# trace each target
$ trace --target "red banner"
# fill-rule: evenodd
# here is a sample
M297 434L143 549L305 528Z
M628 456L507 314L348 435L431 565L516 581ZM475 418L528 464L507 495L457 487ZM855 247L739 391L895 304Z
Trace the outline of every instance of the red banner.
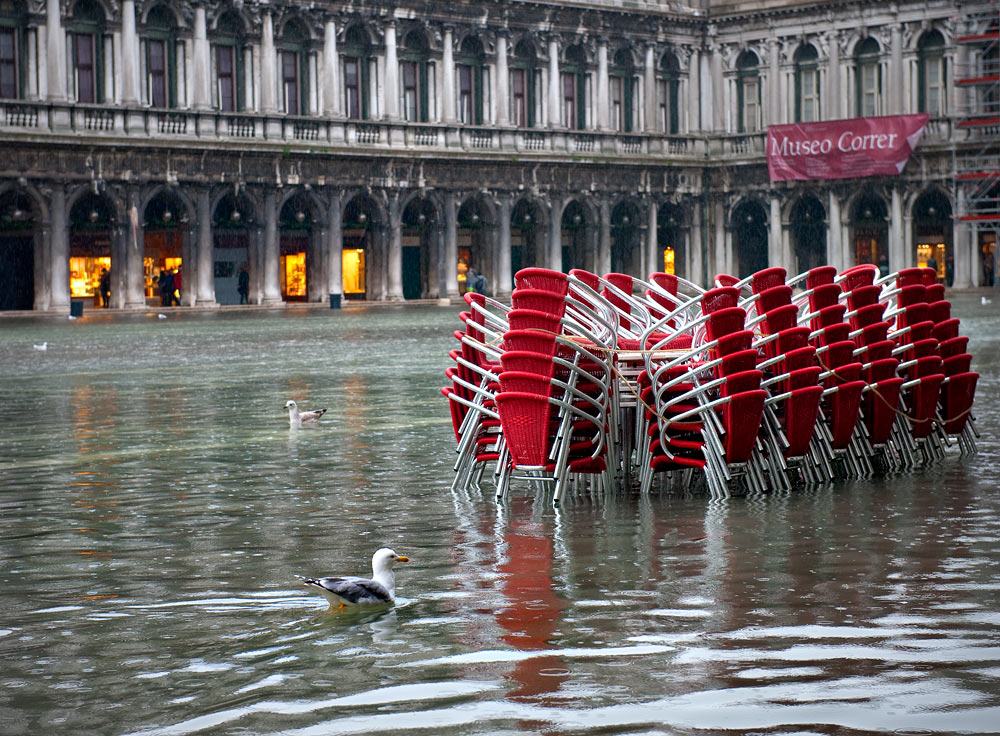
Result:
M769 126L767 134L766 150L770 181L852 178L881 175L897 175L901 173L910 155L915 148L929 118L928 114L913 114Z

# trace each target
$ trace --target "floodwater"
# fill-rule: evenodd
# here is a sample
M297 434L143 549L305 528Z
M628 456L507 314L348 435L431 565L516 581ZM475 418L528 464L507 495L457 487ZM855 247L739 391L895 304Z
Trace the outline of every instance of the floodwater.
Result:
M490 493L450 492L454 440L440 388L459 308L423 307L178 314L0 321L0 734L433 734L1000 733L1000 406L1000 310L968 294L954 299L981 376L977 399L979 454L899 476L722 502L686 493L568 498L559 511L516 484L508 502L497 507ZM337 614L296 580L295 574L367 573L371 552L386 544L412 559L397 570L397 607ZM283 405L330 409L319 428L290 431Z

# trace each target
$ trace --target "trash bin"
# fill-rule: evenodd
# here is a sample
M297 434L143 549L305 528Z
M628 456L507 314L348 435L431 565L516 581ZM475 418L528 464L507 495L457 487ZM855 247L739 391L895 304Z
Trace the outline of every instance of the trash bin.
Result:
M70 309L70 315L74 317L82 317L83 315L84 304L83 300L71 300Z
M341 309L341 302L342 294L334 294L332 293L329 295L330 299L330 309Z

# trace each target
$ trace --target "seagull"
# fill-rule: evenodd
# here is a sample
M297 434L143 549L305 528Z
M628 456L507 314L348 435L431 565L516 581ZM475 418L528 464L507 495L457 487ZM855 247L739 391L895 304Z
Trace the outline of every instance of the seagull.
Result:
M157 315L159 319L167 319L167 315L162 313L160 313Z
M981 299L981 304L983 305L987 305L992 303L992 299L987 298L986 296L982 296Z
M47 349L47 341L39 345L40 344L33 344L34 349L38 351L46 351Z
M312 411L306 411L300 412L294 400L289 400L284 407L289 411L289 418L290 426L294 427L301 426L301 424L310 423L318 421L323 414L328 410L326 408Z
M314 588L330 602L331 610L336 605L339 611L350 605L367 604L394 604L395 582L393 567L396 562L409 562L409 557L398 555L390 548L381 548L375 552L372 558L373 575L371 579L351 576L315 578L301 578L307 587Z

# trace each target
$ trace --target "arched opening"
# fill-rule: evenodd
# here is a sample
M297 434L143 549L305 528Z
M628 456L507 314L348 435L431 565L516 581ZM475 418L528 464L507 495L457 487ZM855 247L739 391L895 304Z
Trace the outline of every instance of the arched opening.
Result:
M252 293L259 294L261 265L252 248L249 228L253 220L253 205L244 197L230 193L221 199L213 212L213 225L214 247L213 251L214 271L214 286L216 302L222 305L231 304L250 303Z
M112 235L111 230L114 219L114 210L110 201L102 195L89 192L76 201L70 211L70 292L73 299L92 299L95 307L106 307L110 305L112 270L113 266L111 256Z
M586 209L581 202L573 200L564 207L561 223L561 271L566 272L574 268L592 269L593 254L589 244L592 223L588 221Z
M344 212L342 226L342 282L344 298L352 300L365 300L368 296L368 278L369 262L374 254L374 226L378 210L374 202L366 195L360 195L353 198L347 205Z
M34 305L34 266L35 254L34 239L36 223L31 201L26 194L12 189L0 196L0 310L31 310Z
M733 242L737 263L739 277L744 277L768 267L768 226L766 210L758 201L743 201L734 211L732 216Z
M877 264L883 275L888 273L890 266L888 256L888 211L884 199L868 189L856 200L851 212L851 223L854 235L855 264Z
M935 269L938 279L952 285L954 274L954 262L951 244L951 235L953 228L951 204L945 195L938 190L931 190L924 193L918 197L913 206L913 240L916 250L916 262L919 267L930 267Z
M188 215L184 203L177 194L168 190L160 193L147 204L143 216L143 244L144 298L156 300L162 306L169 306L172 291L167 292L167 281L174 282L173 274L181 270L184 234L184 226L188 221Z
M678 205L671 203L666 203L660 207L657 219L657 242L658 254L656 264L663 272L678 275L686 278L690 273L690 265L688 261L688 254L684 210Z
M415 198L408 203L402 215L402 265L403 295L404 299L414 299L425 298L429 292L429 285L435 276L430 272L431 260L430 254L434 250L432 242L437 225L437 216L432 202L424 198Z
M827 262L827 245L826 240L827 226L825 209L819 200L810 193L799 199L793 207L790 216L790 222L794 251L797 260L796 273L802 273Z
M635 204L629 201L622 201L611 211L611 272L630 274L634 276L644 275L641 260L639 211Z
M541 226L541 214L536 204L530 200L522 199L514 206L511 216L511 264L512 274L516 274L519 269L540 265L539 250L544 236Z
M279 279L282 299L287 302L300 302L308 300L309 288L318 260L314 240L316 216L311 200L302 194L296 194L283 204L279 217L280 238L279 249Z
M457 266L458 274L459 291L464 292L468 287L468 269L472 268L486 279L489 284L495 283L496 278L492 261L488 256L489 250L487 241L488 231L486 225L487 213L479 199L469 199L462 203L457 214L458 227L457 232L458 264L444 264L449 269Z

